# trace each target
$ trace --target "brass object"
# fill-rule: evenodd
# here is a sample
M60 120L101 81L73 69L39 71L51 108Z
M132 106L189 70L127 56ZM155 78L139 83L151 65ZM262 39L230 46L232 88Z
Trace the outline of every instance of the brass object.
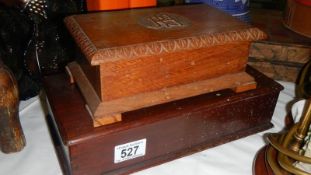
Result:
M311 97L308 91L310 91L306 85L310 81L310 77L311 68L310 70L311 61L309 61L302 71L300 79L298 86L298 96L303 97L307 97L308 99L305 104L303 114L299 122L292 127L287 133L281 134L269 134L267 138L270 144L268 148L267 155L267 161L273 171L276 175L283 174L310 175L310 173L302 170L294 166L293 163L297 161L306 163L311 165L311 158L302 155L305 153L301 150L302 145L304 144L304 140L307 135L311 122ZM277 154L277 161L273 160L274 154Z
M300 150L305 137L306 137L307 133L308 132L311 121L311 101L310 101L311 99L309 99L306 104L305 107L305 115L303 116L298 124L297 130L296 131L290 144L290 148L294 151L298 152Z
M301 78L300 78L298 83L297 94L299 97L303 97L308 98L306 97L311 97L311 59L304 67L302 70L301 74Z

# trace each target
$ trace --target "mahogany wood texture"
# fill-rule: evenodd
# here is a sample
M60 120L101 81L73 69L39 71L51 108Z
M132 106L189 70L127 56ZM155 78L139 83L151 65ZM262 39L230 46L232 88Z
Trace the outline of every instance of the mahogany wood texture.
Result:
M254 161L255 161L253 169L254 171L254 175L275 175L271 169L266 159L266 156L267 146L264 147L258 152ZM275 158L276 160L276 157Z
M235 93L229 89L193 97L137 110L125 113L123 121L109 125L94 128L92 119L89 116L84 106L85 103L78 89L74 84L70 84L67 78L63 74L45 77L44 83L48 101L50 105L52 125L55 130L58 134L59 139L56 146L66 172L75 175L86 174L90 175L105 174L126 174L166 162L198 151L267 129L272 126L270 122L275 106L281 86L265 76L251 68L247 68L247 72L255 78L258 85L256 89L240 93ZM147 138L147 155L116 164L115 165L113 155L115 146L137 140L143 139Z
M132 106L124 99L133 98L137 95L147 94L142 101L155 92L164 97L166 88L178 88L182 91L191 91L187 89L183 89L184 85L207 80L225 75L244 72L248 57L250 42L256 40L265 39L267 35L258 29L250 26L220 11L206 5L189 5L172 7L140 9L98 13L70 16L64 20L82 54L77 60L86 76L100 99L100 105L93 106L88 103L94 118L101 118L124 112L116 110L108 113L104 103L115 100L124 101L120 106ZM165 101L154 101L153 104L160 104L174 100L168 97ZM138 109L129 107L126 111ZM202 88L200 94L207 93ZM179 99L184 98L189 96L180 96ZM73 74L74 78L80 76ZM150 106L146 104L140 107ZM84 93L85 98L89 96ZM87 102L92 101L88 98Z
M272 169L268 162L267 157L267 155L269 151L269 149L271 149L271 145L268 145L264 147L258 152L256 157L254 161L254 170L253 174L256 175L292 175L292 174L286 171L279 165L278 164L278 159L277 161L278 154L277 150L273 149L274 150L271 150L271 156L274 161L276 164L280 172L281 173L275 173Z
M309 38L311 38L311 24L310 20L311 16L311 6L310 2L305 4L295 0L287 0L287 8L286 6L285 14L284 23L286 27L294 31Z

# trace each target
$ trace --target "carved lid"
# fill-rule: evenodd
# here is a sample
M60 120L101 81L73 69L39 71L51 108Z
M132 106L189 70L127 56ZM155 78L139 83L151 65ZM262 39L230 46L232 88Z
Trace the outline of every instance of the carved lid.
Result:
M130 10L106 12L78 15L68 17L64 20L68 29L74 38L76 42L92 65L98 65L102 63L115 61L123 59L129 59L149 56L207 47L242 41L252 41L266 38L266 34L256 28L250 26L222 12L207 5L187 5L161 8L136 9Z

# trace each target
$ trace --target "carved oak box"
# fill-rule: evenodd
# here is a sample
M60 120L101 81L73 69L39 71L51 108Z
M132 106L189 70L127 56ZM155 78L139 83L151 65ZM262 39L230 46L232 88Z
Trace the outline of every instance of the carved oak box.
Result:
M77 83L84 97L95 126L112 123L121 120L122 113L138 109L168 102L219 90L229 88L233 89L237 92L248 90L257 87L254 79L245 72L250 42L256 40L264 39L266 35L258 29L250 26L224 13L206 5L192 5L171 7L127 10L78 15L71 16L65 19L66 25L82 54L76 61L68 65L67 70L73 81Z

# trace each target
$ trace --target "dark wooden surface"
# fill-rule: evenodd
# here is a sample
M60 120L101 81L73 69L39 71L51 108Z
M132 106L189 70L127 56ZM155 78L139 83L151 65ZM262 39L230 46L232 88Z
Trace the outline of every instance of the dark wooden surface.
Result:
M44 83L49 103L54 117L51 117L60 139L58 148L62 148L59 155L63 156L64 160L68 160L69 164L63 164L66 169L70 169L72 174L125 174L172 160L195 152L267 129L271 126L270 120L276 103L281 86L251 68L247 68L247 72L255 77L258 84L257 89L237 94L230 90L226 90L194 97L125 113L124 118L122 122L96 128L93 127L91 119L84 107L84 102L79 91L74 85L70 85L68 81L64 75L57 75L46 77ZM147 155L117 164L113 164L113 151L115 146L137 140L147 138Z

